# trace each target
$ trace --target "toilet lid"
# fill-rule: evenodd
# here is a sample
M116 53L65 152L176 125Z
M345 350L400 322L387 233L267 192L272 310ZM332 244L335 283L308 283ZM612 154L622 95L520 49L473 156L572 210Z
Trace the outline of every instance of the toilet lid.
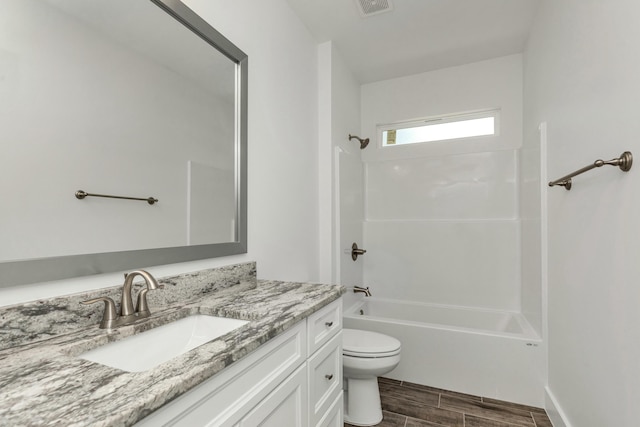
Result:
M343 329L343 355L359 357L378 357L391 356L399 353L401 345L400 341L392 337L378 333L369 331L350 329Z

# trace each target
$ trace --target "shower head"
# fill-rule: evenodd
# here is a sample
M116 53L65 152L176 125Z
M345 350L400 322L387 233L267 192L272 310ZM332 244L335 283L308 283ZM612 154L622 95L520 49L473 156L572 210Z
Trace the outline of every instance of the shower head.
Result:
M369 138L367 138L363 139L357 136L349 134L349 140L356 138L360 143L360 149L362 149L366 148L369 142Z

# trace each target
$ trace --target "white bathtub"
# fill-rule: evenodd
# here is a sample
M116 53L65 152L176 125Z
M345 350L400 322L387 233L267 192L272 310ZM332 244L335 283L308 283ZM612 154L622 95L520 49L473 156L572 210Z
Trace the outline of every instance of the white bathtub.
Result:
M544 403L544 371L542 341L523 316L518 313L419 303L368 297L344 309L344 327L374 331L396 337L402 344L401 363L387 377L460 392L521 403L541 407Z

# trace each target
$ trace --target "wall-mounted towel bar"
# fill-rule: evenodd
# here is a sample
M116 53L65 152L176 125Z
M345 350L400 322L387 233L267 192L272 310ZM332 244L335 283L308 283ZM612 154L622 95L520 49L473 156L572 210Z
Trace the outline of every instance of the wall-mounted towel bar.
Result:
M82 190L77 190L74 196L78 199L83 199L88 196L95 197L113 198L118 199L134 200L141 201L145 201L151 205L152 205L158 202L158 199L152 197L144 198L136 198L132 197L118 196L98 194L88 193Z
M632 153L626 150L619 158L615 158L608 161L601 160L597 160L592 164L578 170L554 181L548 182L550 187L558 185L560 186L564 186L566 190L570 190L572 186L572 182L571 178L597 167L600 167L606 165L618 166L622 171L626 172L630 170L632 165L633 160Z

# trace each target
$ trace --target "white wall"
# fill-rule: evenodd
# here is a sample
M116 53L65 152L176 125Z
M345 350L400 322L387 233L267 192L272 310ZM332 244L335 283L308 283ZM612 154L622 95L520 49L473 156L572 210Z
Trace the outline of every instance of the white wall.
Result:
M249 256L258 262L258 277L288 280L318 280L318 157L317 46L310 34L284 0L253 1L189 0L187 4L249 55Z
M318 211L317 116L318 112L317 91L317 45L284 0L250 1L229 1L192 0L185 2L249 55L249 201L248 235L249 252L245 255L153 268L148 269L153 273L162 276L249 260L257 260L259 277L288 280L315 281L318 277ZM114 285L121 282L121 273L62 281L55 284L37 285L0 291L0 304L4 305L46 296ZM37 167L28 171L46 181L46 176L39 176Z
M522 56L515 55L371 84L362 86L362 127L364 136L372 138L370 145L363 153L366 169L365 267L365 281L377 296L446 304L513 310L520 310L520 254L517 192L518 166L517 150L521 147L522 123ZM376 132L377 125L448 114L500 108L500 135L419 145L380 148Z
M549 403L556 426L563 425L558 413L564 413L564 423L575 427L633 426L638 424L636 409L640 396L640 312L638 305L640 298L640 241L636 238L640 233L640 182L636 168L627 173L608 166L574 178L571 192L559 187L549 188L544 195L548 203L548 275ZM640 153L640 122L637 116L637 103L640 98L640 58L638 53L640 2L628 0L605 1L589 0L542 0L525 56L525 96L526 106L525 135L533 135L540 122L548 123L548 182L601 158L610 159L627 150L635 154Z

